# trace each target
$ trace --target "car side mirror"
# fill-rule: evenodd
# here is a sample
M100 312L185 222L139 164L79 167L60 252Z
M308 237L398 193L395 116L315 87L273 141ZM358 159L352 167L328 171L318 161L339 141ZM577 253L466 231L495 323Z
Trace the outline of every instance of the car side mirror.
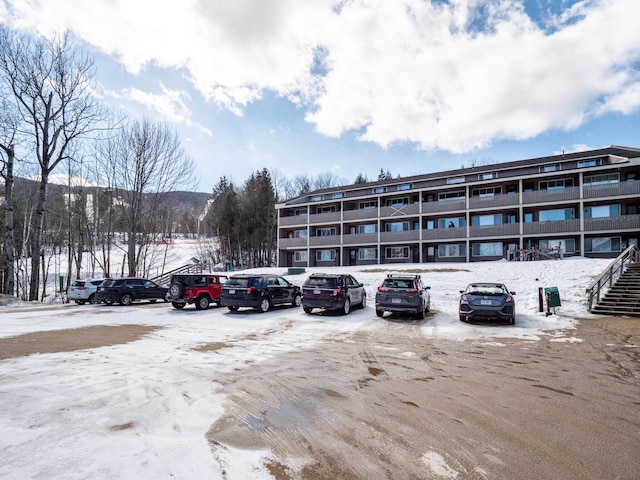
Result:
M511 291L510 294L512 295L516 295L516 292L515 291Z
M363 287L364 286L363 283L359 283L358 285L359 287Z
M464 290L461 290L459 291L461 295L462 294L464 293Z
M425 288L426 290L430 290L430 286L426 286Z

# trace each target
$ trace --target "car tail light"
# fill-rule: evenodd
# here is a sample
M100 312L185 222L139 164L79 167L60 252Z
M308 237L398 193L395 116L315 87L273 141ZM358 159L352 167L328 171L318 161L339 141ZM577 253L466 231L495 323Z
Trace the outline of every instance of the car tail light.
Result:
M460 302L463 303L468 303L468 299L466 294L463 294L460 299Z
M82 286L80 287L76 287L77 290L84 290L88 287Z
M333 291L333 296L338 296L341 291L341 288L334 288Z
M378 289L379 292L385 293L389 291L389 289L385 287L381 286L379 286Z
M512 302L513 302L513 297L511 295L507 295L506 298L505 302L507 303Z
M248 295L253 294L256 290L256 288L255 287L251 287L249 288L248 288L246 292L247 292Z
M416 288L412 288L414 289L408 289L407 288L406 293L418 293L419 290Z

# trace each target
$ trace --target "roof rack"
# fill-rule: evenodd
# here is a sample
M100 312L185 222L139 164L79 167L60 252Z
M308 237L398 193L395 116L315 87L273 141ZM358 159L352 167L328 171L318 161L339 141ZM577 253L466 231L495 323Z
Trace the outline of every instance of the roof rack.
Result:
M407 278L420 279L421 277L421 275L417 274L389 274L391 273L387 274L386 278Z

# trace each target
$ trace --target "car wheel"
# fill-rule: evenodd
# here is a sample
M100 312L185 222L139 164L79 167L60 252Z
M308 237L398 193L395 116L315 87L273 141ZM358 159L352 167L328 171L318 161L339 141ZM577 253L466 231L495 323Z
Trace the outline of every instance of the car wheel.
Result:
M258 311L262 313L266 312L270 309L271 305L271 303L268 297L263 297L260 302L258 309Z
M208 308L210 303L209 298L205 295L201 295L197 300L195 305L197 310L204 310Z
M303 307L304 312L308 314L310 314L312 312L312 308L310 307Z
M176 298L180 298L183 296L184 292L184 286L182 283L178 282L173 282L169 288L169 293L172 297Z
M360 307L363 309L366 307L366 293L363 293L362 300Z
M467 322L467 320L465 316L461 314L459 316L460 321L465 322Z
M510 325L514 325L515 323L515 316L513 316L509 318L509 323Z
M420 311L416 313L415 318L419 320L423 320L425 317L425 311L422 307Z
M183 309L185 305L186 304L182 303L172 302L172 306L177 309Z
M228 310L233 312L237 311L239 307L237 306L227 306Z
M90 304L95 304L99 303L95 298L95 294L91 294L88 300Z
M133 300L132 296L129 294L123 294L120 299L119 302L121 305L126 306L131 305L131 304Z
M350 299L348 298L346 298L342 308L340 312L344 315L348 315L350 311Z
M429 301L426 306L425 313L428 313L430 310L430 301Z
M376 315L379 317L383 317L384 313L384 312L385 311L376 309Z
M301 295L299 294L295 294L294 297L292 304L293 307L300 307L301 305Z

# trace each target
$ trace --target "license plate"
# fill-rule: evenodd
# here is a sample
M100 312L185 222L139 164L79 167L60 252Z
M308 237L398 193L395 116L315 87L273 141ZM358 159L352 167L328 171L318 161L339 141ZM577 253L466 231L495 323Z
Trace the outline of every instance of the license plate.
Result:
M234 290L230 289L229 291L229 295L230 294L232 295L236 293L237 292L233 289Z
M314 294L316 295L320 295L321 293L321 291L319 289L315 289L317 290L314 290Z
M397 304L401 303L401 299L399 298L392 298L392 303Z
M486 300L482 299L480 302L481 305L490 305L492 304L491 300Z

